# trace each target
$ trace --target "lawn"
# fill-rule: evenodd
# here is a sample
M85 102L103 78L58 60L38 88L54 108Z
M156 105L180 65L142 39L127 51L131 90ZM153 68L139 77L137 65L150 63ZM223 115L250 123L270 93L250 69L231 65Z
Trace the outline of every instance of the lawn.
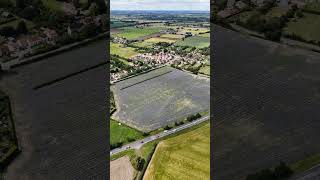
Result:
M132 57L138 54L135 50L134 48L130 47L125 47L121 44L111 43L111 50L110 54L115 55L119 55L120 57L127 58L127 59Z
M203 180L210 179L210 124L209 122L192 131L170 138L159 143L154 154L145 174L144 180L163 179L161 180L172 179L177 179L186 180L201 179Z
M206 37L196 36L191 36L193 37L186 38L183 40L178 41L174 44L180 46L188 46L192 47L201 48L208 47L210 44L210 38Z
M124 143L128 143L129 142L128 139L129 138L136 140L137 140L143 137L142 132L139 131L129 127L123 124L119 125L119 122L112 120L110 120L110 144L114 144L120 142Z
M306 40L310 41L311 40L320 41L320 35L319 31L320 27L320 15L312 14L308 13L304 13L304 17L300 18L295 21L290 21L284 29L285 34L294 34L299 36Z
M158 27L146 27L142 28L130 27L124 27L126 28L121 28L122 31L119 33L114 36L116 36L125 38L129 40L131 40L146 36L157 33L158 33L164 28Z

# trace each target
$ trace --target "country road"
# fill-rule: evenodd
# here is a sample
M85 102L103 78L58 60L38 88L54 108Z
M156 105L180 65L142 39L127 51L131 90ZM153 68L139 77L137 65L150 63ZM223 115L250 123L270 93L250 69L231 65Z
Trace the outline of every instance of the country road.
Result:
M114 149L110 151L110 156L124 151L130 149L138 149L142 146L150 142L164 137L178 132L196 125L201 123L209 119L211 117L207 116L203 116L205 117L201 117L201 118L194 121L169 130L166 130L162 132L155 135L150 136L125 145L119 148Z

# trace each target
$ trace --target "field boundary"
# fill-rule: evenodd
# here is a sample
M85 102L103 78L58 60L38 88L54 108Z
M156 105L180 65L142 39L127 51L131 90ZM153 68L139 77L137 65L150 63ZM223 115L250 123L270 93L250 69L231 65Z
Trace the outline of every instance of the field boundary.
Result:
M125 77L118 80L110 83L112 85L116 84L117 83L131 78L144 74L152 71L155 70L162 68L167 66L168 65L163 65L161 66L160 66L147 70L140 73L135 74L130 76Z
M4 96L6 97L0 98L0 101L6 101L8 105L8 107L7 107L9 112L10 122L12 126L11 132L12 130L15 145L12 147L10 149L8 153L4 155L5 156L1 159L0 160L0 173L8 166L10 162L11 162L19 155L21 151L19 148L18 140L17 137L15 129L15 124L13 118L13 117L10 100L8 96Z
M120 88L120 90L124 90L125 89L133 86L147 81L153 79L164 75L172 72L173 71L169 71L164 73L163 73L159 75L153 76L155 77L148 78L142 81L132 84L122 88Z
M73 73L69 74L53 80L40 84L34 87L33 86L33 90L37 90L47 86L49 86L56 83L64 80L77 75L94 69L107 64L107 62L104 62L100 63L96 65L89 67Z

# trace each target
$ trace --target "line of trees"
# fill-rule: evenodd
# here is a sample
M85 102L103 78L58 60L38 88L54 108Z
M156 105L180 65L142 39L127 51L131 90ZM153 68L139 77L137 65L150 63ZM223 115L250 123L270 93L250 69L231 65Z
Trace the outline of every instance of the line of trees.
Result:
M281 180L286 179L292 176L293 172L293 170L283 162L279 162L281 163L278 165L273 169L264 169L257 172L253 174L248 175L246 178L246 180Z

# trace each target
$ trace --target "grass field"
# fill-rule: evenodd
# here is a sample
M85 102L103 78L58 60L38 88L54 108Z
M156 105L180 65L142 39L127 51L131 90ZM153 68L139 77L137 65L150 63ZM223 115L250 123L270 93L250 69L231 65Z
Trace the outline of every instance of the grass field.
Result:
M296 21L290 21L284 29L285 34L294 34L299 36L306 40L313 40L320 41L320 35L319 31L320 27L320 15L312 14L308 13L304 13L304 16Z
M210 179L210 125L211 124L207 123L202 126L194 130L163 141L159 143L150 163L144 176L144 180L153 180L155 179L160 180L175 179L188 180L199 179L203 180Z
M136 42L131 45L134 45L140 47L153 47L151 46L155 43L144 41L140 42Z
M146 27L142 29L141 28L129 27L124 27L126 28L121 28L121 32L117 34L114 35L116 36L126 38L126 39L131 40L139 38L145 36L153 34L160 32L163 28L159 27Z
M193 37L186 38L183 40L178 41L174 44L180 46L188 46L192 47L201 48L208 47L210 44L210 38L206 37L196 36L191 36Z
M177 42L175 40L164 38L151 38L146 40L144 40L148 43L154 43L163 42L172 43Z
M110 50L111 48L110 54L115 55L119 55L121 57L125 58L129 58L138 54L139 53L135 52L135 49L131 47L123 47L123 45L121 44L111 43Z
M126 143L128 142L128 138L134 139L136 140L143 137L142 132L138 131L123 124L119 125L118 121L110 120L110 144L114 144L119 142Z

